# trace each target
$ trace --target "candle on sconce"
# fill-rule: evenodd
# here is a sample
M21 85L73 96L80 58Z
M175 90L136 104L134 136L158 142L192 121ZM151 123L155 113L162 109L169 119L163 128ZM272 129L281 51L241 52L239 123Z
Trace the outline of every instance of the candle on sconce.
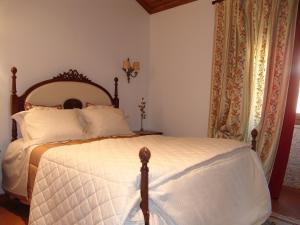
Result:
M136 61L137 62L133 62L133 66L132 66L134 70L134 71L138 72L140 69L140 63Z
M127 59L123 61L123 69L126 71L128 71L129 67L130 69L130 64L129 59Z

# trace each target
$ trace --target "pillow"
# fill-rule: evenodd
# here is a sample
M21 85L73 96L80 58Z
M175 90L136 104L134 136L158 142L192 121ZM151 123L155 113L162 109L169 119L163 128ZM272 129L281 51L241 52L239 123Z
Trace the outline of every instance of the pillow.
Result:
M29 140L30 138L26 129L26 126L24 122L24 116L27 114L28 110L37 110L35 109L42 110L50 110L57 109L60 107L58 106L54 107L42 106L32 105L31 103L27 102L26 102L24 106L24 107L26 111L22 111L17 113L13 115L12 114L12 119L16 120L16 121L19 126L21 133L21 134L24 139L25 140Z
M85 135L85 131L84 133L85 126L80 119L80 115L78 111L73 109L67 110L50 109L52 110L35 109L35 108L28 111L21 112L16 114L12 116L18 123L20 126L22 135L25 140L30 140L36 143L43 143L57 141L77 139L82 139Z
M83 117L87 124L87 133L88 137L92 138L97 137L113 136L122 135L133 135L126 120L124 114L122 110L115 108L111 106L102 106L98 105L96 106L90 106L81 110Z
M19 112L11 116L11 118L15 120L19 126L20 130L22 136L25 141L29 140L30 138L27 131L26 130L26 126L24 122L24 116L29 112L25 111L20 111L22 112Z
M63 109L63 106L61 105L50 106L36 105L32 104L29 102L25 102L24 107L25 110L29 110L34 108L45 109L51 109L53 108L56 109L54 108L59 109Z

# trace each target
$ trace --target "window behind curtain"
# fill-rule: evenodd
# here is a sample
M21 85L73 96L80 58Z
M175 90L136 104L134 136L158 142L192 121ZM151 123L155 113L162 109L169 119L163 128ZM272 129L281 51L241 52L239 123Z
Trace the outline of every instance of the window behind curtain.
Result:
M300 88L299 86L299 91L297 105L296 114L297 112L296 117L296 124L300 125Z

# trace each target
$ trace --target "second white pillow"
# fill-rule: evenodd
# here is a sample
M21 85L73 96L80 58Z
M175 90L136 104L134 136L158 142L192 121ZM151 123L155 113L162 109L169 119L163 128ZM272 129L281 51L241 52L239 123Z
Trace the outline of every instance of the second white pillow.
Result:
M130 129L122 110L109 106L91 106L86 108L82 109L82 113L84 118L87 123L87 133L90 138L99 137L115 136L124 135L131 135L133 134Z

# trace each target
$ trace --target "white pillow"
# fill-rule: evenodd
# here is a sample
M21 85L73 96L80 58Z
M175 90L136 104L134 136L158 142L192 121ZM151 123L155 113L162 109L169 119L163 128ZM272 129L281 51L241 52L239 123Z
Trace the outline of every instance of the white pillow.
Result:
M26 141L30 139L27 131L26 130L26 126L24 122L24 116L30 111L22 111L20 112L16 113L10 117L15 120L19 126L20 131L22 136L25 141Z
M69 110L53 109L49 110L37 109L32 109L25 112L21 112L16 114L12 116L19 124L21 129L22 135L25 140L30 140L36 143L43 143L57 141L78 139L82 139L85 135L84 131L85 125L81 122L80 117L78 110Z
M63 109L61 105L53 106L44 106L32 105L31 103L27 102L26 101L24 105L25 111L18 112L11 116L12 118L12 119L16 120L16 121L19 126L20 131L22 136L24 139L25 140L29 140L30 138L27 131L26 130L26 126L24 122L24 117L30 109L31 110L37 110L35 109L42 110L50 110Z
M125 118L123 111L117 108L110 106L90 106L81 110L84 118L87 124L87 131L88 137L92 138L97 137L115 136L124 135L131 135L133 134L130 129L128 124Z

